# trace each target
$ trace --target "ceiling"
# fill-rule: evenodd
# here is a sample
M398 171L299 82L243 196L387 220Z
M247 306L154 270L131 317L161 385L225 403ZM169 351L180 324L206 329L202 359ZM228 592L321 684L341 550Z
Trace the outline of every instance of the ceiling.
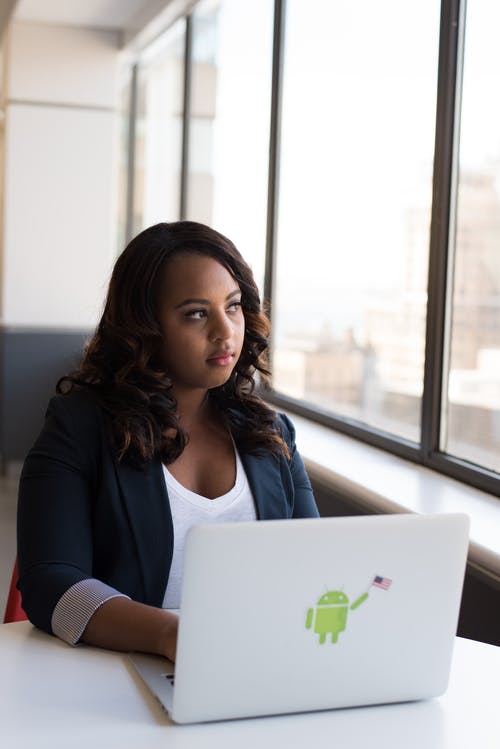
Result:
M165 0L161 3L156 0L18 0L13 16L16 20L108 29L126 29L135 25L136 19L148 12L151 6L155 8L168 5L169 0Z
M195 5L197 0L0 0L0 44L3 32L11 20L35 23L42 23L110 30L120 31L121 47L133 52L141 49L174 22L179 17L187 12Z

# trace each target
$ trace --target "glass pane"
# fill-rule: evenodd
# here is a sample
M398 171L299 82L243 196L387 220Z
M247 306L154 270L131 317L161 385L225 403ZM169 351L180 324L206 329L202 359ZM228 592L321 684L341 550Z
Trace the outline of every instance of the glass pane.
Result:
M353 418L410 440L419 441L424 352L427 274L435 118L439 16L438 1L388 0L377 4L370 0L308 0L289 0L287 5L278 232L277 280L274 301L275 355L273 365L275 389L341 416Z
M193 43L187 210L187 218L209 224L232 239L247 261L252 265L256 280L262 290L265 251L272 53L273 0L218 0L198 4L193 15Z
M118 100L117 123L118 134L117 163L117 222L116 241L117 255L122 251L127 241L127 203L129 186L128 182L130 118L132 79L132 68L131 64L125 64L120 73L118 89Z
M6 54L7 44L6 46L7 32L0 36L0 111L3 113L6 105L7 96L6 83L7 75ZM3 115L1 119L3 122Z
M4 32L3 36L0 35L0 216L3 216L4 194L4 182L5 144L5 126L7 99L7 85L6 44L7 32ZM2 241L0 238L0 254L2 251Z
M442 450L500 473L500 100L496 93L500 84L500 48L498 44L496 20L500 21L500 6L490 0L476 0L467 6L458 187L449 374L445 389L445 406Z
M161 221L179 220L181 166L185 23L182 19L148 49L140 62L138 80L135 157L134 204L134 234L148 226Z

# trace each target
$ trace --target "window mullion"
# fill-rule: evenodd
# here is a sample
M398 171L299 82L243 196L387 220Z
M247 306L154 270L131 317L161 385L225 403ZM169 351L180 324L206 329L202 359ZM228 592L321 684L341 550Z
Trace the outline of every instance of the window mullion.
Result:
M465 0L442 0L441 13L437 95L432 214L431 219L425 359L421 425L421 450L423 462L427 462L440 447L441 409L443 374L446 362L445 350L447 318L447 303L449 298L450 234L453 229L453 209L456 192L455 167L457 160L459 96L462 67L463 39L460 7L465 5Z
M183 109L182 114L182 150L181 163L180 186L180 195L179 218L182 220L186 219L187 211L188 178L189 160L189 129L191 114L192 43L192 20L190 15L187 15L185 21L184 77Z
M270 316L273 296L278 208L279 178L279 168L282 90L285 28L286 0L275 0L274 7L273 50L270 124L269 155L268 188L265 272L263 297Z

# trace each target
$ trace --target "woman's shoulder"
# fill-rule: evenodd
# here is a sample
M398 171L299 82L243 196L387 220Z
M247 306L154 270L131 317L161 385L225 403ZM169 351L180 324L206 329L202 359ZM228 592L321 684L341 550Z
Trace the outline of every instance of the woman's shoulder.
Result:
M293 437L295 436L295 428L293 423L289 416L283 412L275 412L276 422L281 428L285 430L285 432L289 434Z
M51 398L48 404L46 415L46 425L55 422L65 425L69 430L74 426L80 434L90 433L94 433L101 428L102 422L102 410L95 396L91 392L82 389L78 390L74 390L68 393L58 393Z
M283 412L276 412L276 422L281 432L282 437L287 444L289 450L293 452L295 445L295 428L293 423L289 416Z
M86 389L81 388L74 389L66 393L59 392L53 395L49 401L49 408L53 408L81 414L82 413L89 411L95 415L100 412L100 408L98 400L92 392Z
M105 435L102 416L97 402L90 394L74 392L67 394L57 394L50 399L41 430L28 453L23 468L23 478L33 473L37 476L42 466L44 471L55 466L69 466L72 470L85 471L93 476L101 459L103 445L108 441Z

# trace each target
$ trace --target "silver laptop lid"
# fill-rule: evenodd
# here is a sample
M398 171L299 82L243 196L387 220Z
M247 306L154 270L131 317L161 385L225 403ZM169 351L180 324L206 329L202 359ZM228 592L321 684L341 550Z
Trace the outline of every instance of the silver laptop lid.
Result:
M172 718L178 722L191 722L411 700L438 695L446 689L456 627L467 552L469 520L465 515L390 515L195 526L187 538Z

